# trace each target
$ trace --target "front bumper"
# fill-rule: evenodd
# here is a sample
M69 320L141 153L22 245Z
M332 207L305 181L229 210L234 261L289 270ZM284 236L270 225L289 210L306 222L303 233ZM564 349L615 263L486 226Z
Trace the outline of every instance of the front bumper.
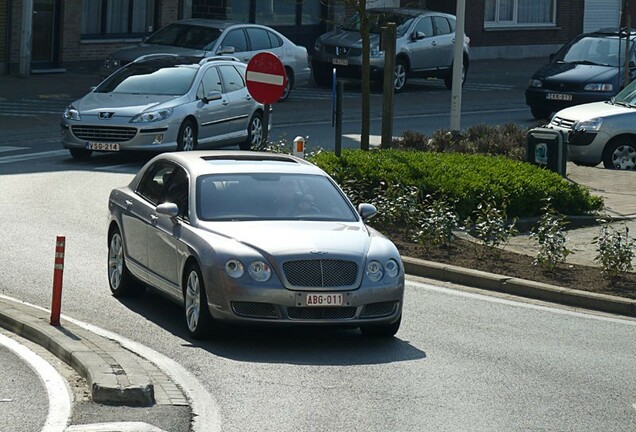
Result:
M338 56L323 52L314 51L314 57L312 61L312 68L322 74L329 73L335 68L338 77L360 79L362 70L362 56ZM372 80L380 80L383 78L384 64L384 56L374 57L369 59L369 67ZM334 59L336 63L346 61L348 65L334 64Z
M592 132L575 132L569 129L551 126L553 129L562 130L568 133L568 157L570 161L588 165L596 165L602 161L603 151L606 144L611 137L604 131Z
M561 92L554 90L550 90L541 88L529 87L525 93L526 104L533 109L555 112L568 107L588 103L609 100L616 92ZM558 100L548 99L549 95L555 94L564 95L569 95L573 98L570 100Z

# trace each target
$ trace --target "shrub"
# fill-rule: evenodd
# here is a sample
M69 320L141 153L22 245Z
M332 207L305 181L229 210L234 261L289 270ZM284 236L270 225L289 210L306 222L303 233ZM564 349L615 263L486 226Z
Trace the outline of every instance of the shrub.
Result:
M636 242L629 237L629 230L627 226L624 226L624 231L616 229L608 224L604 220L600 220L601 224L599 235L593 239L593 243L597 244L597 255L594 260L600 262L603 273L611 277L616 277L628 271L632 270L632 261L634 257L634 248Z
M466 221L466 228L474 232L475 236L485 245L493 249L508 243L511 237L518 232L514 226L515 220L510 224L507 223L506 205L505 202L497 203L494 197L487 197L483 195L479 197L479 203L473 213L474 221L469 218Z
M459 224L459 218L452 205L444 198L434 199L432 195L427 195L425 199L424 209L418 227L412 235L412 239L418 243L425 244L429 243L435 246L449 247L454 237L453 230L457 229Z
M336 157L333 152L323 151L309 159L326 171L341 185L355 184L357 198L368 203L375 197L375 191L382 183L418 187L420 199L426 195L443 196L456 203L456 210L461 220L471 215L478 204L480 196L492 197L496 203L508 202L507 209L508 216L515 218L538 216L541 212L542 200L549 198L555 203L555 210L568 215L579 215L595 213L603 207L602 198L591 195L587 188L567 181L557 174L530 164L501 157L452 153L425 152L388 149L373 151L343 150L341 157Z
M564 216L554 210L550 199L547 199L541 217L537 226L532 228L531 237L539 243L539 251L534 261L534 265L540 265L552 271L559 263L565 262L568 255L573 252L565 247L566 239L565 233L563 229L567 223Z

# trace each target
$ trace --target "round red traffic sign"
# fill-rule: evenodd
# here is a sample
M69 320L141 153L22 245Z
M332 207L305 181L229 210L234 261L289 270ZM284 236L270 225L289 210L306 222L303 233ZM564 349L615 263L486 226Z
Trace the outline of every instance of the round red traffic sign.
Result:
M252 97L257 101L264 104L271 104L277 102L282 95L287 84L287 80L284 66L279 58L275 55L269 52L261 52L252 57L247 66L246 73L246 82L247 88Z

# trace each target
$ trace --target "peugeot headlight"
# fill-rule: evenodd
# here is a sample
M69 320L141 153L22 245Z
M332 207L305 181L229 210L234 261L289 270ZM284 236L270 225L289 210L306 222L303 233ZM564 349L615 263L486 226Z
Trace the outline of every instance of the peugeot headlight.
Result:
M540 88L544 87L543 86L543 82L541 80L537 79L530 79L529 83L529 87Z
M585 85L584 90L589 91L604 91L606 92L613 91L613 85L609 83L590 83L590 84Z
M600 129L603 122L602 118L595 118L586 120L575 123L573 129L578 132L592 132L597 131Z
M66 119L79 121L81 118L79 111L72 105L69 105L65 110L62 116Z
M399 272L400 268L398 262L390 258L385 265L386 272L389 277L394 278L399 274Z
M145 123L154 122L158 121L163 120L171 116L173 112L173 108L166 108L164 109L158 110L141 113L135 116L130 122L133 123Z
M248 268L248 272L253 279L258 282L264 282L268 280L271 276L271 269L269 265L263 261L258 260L251 263Z
M384 272L383 268L380 262L373 260L375 261L370 261L367 265L366 273L370 280L376 282L383 278Z
M244 273L244 269L243 264L239 260L235 259L231 259L226 262L225 266L225 270L228 275L233 278L240 278Z

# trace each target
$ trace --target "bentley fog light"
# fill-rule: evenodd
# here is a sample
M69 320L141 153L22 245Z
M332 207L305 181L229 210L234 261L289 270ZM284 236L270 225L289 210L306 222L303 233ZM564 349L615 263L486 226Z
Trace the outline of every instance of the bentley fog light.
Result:
M233 278L240 278L244 273L244 269L243 264L239 261L235 259L231 259L225 263L225 270L228 275Z
M271 276L271 270L268 264L262 261L253 261L249 266L248 271L250 275L255 281L260 282L264 282L268 280Z
M366 270L367 275L371 281L376 282L380 280L383 276L383 269L381 263L377 261L372 261L367 264L367 272Z

